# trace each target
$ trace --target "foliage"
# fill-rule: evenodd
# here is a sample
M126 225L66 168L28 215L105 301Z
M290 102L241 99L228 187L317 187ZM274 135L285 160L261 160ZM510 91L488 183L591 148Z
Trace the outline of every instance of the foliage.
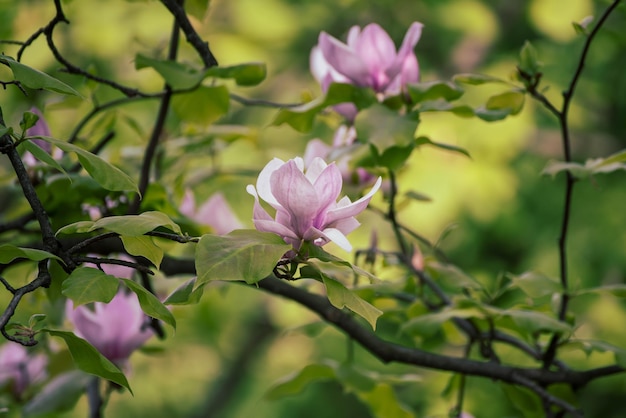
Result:
M588 5L594 17L577 16L569 35L553 28L562 18L549 13L547 1L503 6L479 1L312 2L270 1L261 8L250 0L212 3L208 1L112 2L104 8L94 2L40 1L0 8L4 21L0 79L0 280L3 285L0 330L7 344L22 344L49 356L48 379L20 392L0 371L0 405L16 415L110 416L218 416L347 416L343 407L371 417L465 416L496 417L623 416L618 388L625 380L626 343L618 323L625 318L623 185L626 154L623 138L624 76L608 60L623 59L625 7L621 0ZM68 298L75 307L109 302L120 292L136 294L142 332L149 328L160 342L143 347L132 368L108 360L85 331L75 335L65 317ZM223 194L226 204L192 219L182 203L187 193L203 198ZM328 73L315 85L307 70L317 40ZM214 225L222 209L249 226L220 236ZM510 21L528 11L529 21ZM338 40L352 27L346 46ZM356 37L355 29L376 20ZM41 132L41 124L50 124L50 135Z

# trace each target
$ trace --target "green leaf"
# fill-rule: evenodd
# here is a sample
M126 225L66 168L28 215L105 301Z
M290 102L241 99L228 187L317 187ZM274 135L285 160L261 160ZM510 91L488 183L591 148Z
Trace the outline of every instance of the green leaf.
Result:
M351 364L342 363L336 370L337 378L345 389L343 390L359 392L368 392L373 390L376 386L377 380L372 375L358 368Z
M150 67L157 71L169 86L175 89L179 89L183 90L192 88L201 83L205 76L204 72L196 69L187 64L169 60L159 60L147 57L141 54L137 54L135 58L135 67L137 70Z
M257 62L247 63L224 67L212 67L206 70L206 76L221 78L234 79L237 85L242 86L255 86L261 83L267 76L267 69L265 63Z
M114 232L124 236L133 237L143 236L146 233L154 230L160 227L168 228L178 234L182 234L180 227L165 214L157 211L150 211L135 215L113 216L102 218L94 222L87 232L90 232L100 228Z
M171 326L174 329L176 329L176 321L172 313L168 310L166 306L157 299L156 296L151 293L142 286L129 279L121 279L126 286L136 294L143 312L152 317L160 320Z
M166 305L182 305L195 304L199 302L203 293L204 286L195 287L196 281L195 277L187 281L182 284L177 288L167 297L163 303Z
M427 101L423 102L418 106L417 110L420 112L450 112L460 117L466 118L470 118L475 116L475 111L470 106L466 105L453 104L448 102L439 100L440 101Z
M42 332L46 332L52 336L62 338L65 342L76 365L79 369L85 372L111 381L129 390L131 394L133 393L125 376L120 369L107 359L95 348L85 340L76 336L71 332L47 329L43 329Z
M230 96L227 86L217 86L213 87L201 86L200 87L188 93L178 94L173 97L172 102L172 107L177 116L182 120L192 123L205 126L210 125L228 112L230 105Z
M210 2L210 0L188 0L184 2L185 12L186 10L187 14L193 16L200 21L203 21L206 15Z
M626 367L626 350L603 341L587 340L569 340L560 346L564 349L579 349L584 351L588 357L593 351L604 352L613 352L617 364L622 367Z
M146 258L155 266L159 268L165 252L156 244L151 236L126 236L122 235L121 238L124 247L129 254L136 256L141 256Z
M90 380L93 379L90 375L77 370L73 370L56 376L38 392L36 393L34 397L25 404L22 411L24 417L39 416L46 414L51 414L47 416L58 416L57 414L68 411L74 408L79 398L83 395Z
M35 125L39 119L39 116L33 112L27 111L28 112L24 112L21 120L19 123L22 132L24 132Z
M17 149L21 148L29 152L37 159L67 175L67 173L64 169L51 155L36 144L32 142L27 140L28 141L21 142Z
M594 16L587 16L584 18L579 22L572 22L572 24L576 33L580 35L588 36L589 34L588 29L587 29L589 24L594 20Z
M566 323L540 312L527 310L508 309L503 311L502 309L501 316L505 318L509 318L514 322L515 326L511 327L506 321L496 321L504 327L513 328L525 334L533 334L539 332L553 332L568 333L572 331L572 327Z
M507 81L490 75L469 73L463 73L452 76L453 82L471 85L480 85L490 83L500 83L509 84Z
M67 225L57 230L56 235L63 234L67 234L84 233L89 232L93 230L94 221L80 221Z
M576 178L583 179L587 177L591 174L590 170L589 170L581 164L573 162L565 163L567 162L554 161L550 161L544 169L541 174L554 176L559 173L563 171L567 171Z
M437 262L434 261L427 264L428 269L437 281L444 289L457 292L463 289L481 289L482 287L480 283L475 279L456 266L452 264Z
M406 162L410 156L414 148L414 144L412 143L405 146L393 146L385 149L378 159L378 164L391 170L396 171L403 167Z
M418 103L426 101L437 100L454 101L461 97L464 93L463 88L454 82L437 80L428 82L409 84L407 86L409 94L413 103Z
M94 302L102 302L107 303L111 301L117 292L119 284L119 279L96 268L86 267L79 267L72 272L63 282L62 287L62 294L73 301L75 307L84 304Z
M48 137L37 136L37 138L44 140L56 146L65 152L72 152L76 154L80 163L93 179L97 181L103 188L113 191L132 191L139 192L138 188L130 177L118 168L105 161L99 157L77 146L67 142Z
M416 146L426 145L430 145L442 149L459 153L471 158L469 152L463 148L455 146L450 144L446 144L438 142L435 142L424 136L420 136L414 141Z
M538 55L535 49L529 41L526 41L521 49L518 64L520 70L529 75L533 76L540 72L541 68L543 65L538 59Z
M16 61L11 57L1 54L0 57L0 62L9 65L16 80L26 87L33 89L43 89L59 93L72 95L80 97L80 94L75 89L59 80L45 73Z
M505 394L518 411L526 418L536 418L545 416L545 412L542 404L538 396L526 388L503 383L499 384Z
M550 295L563 291L560 283L546 276L533 272L526 272L519 276L513 277L513 284L521 289L525 293L532 298L540 298L544 296Z
M359 112L355 121L355 126L360 138L366 138L368 143L375 145L381 155L388 148L394 146L404 147L414 143L414 136L419 122L413 114L404 115L400 116L395 112L381 105L374 105L363 111Z
M376 96L372 90L368 88L361 88L348 84L336 83L332 83L325 95L302 105L280 110L271 125L277 126L286 123L296 130L304 133L311 130L315 116L324 109L329 106L349 102L354 103L359 110L366 108L377 102ZM398 114L393 112L396 116Z
M368 404L373 414L377 418L414 418L415 416L407 406L401 404L397 397L393 388L390 384L378 384L371 392L363 393L359 393L358 396L367 404Z
M517 115L523 108L525 100L525 93L518 91L509 91L490 97L486 103L485 108L490 111L507 111L511 115Z
M348 289L341 283L323 274L322 279L327 291L328 298L332 305L340 309L346 307L362 317L375 329L376 327L377 318L382 315L383 312L359 297L352 290Z
M265 399L274 400L281 399L288 396L296 395L302 392L307 386L316 381L322 380L326 380L335 378L335 371L333 367L323 364L310 364L305 367L301 371L285 377L271 387L265 395Z
M54 259L62 261L59 257L46 251L27 248L22 248L9 244L2 244L0 247L0 264L7 264L18 258L23 258L35 261L41 261L47 259Z
M429 313L412 318L403 324L401 327L402 332L412 335L419 335L425 338L431 337L441 330L444 322L457 318L483 318L487 315L483 311L476 307L460 308L454 308L450 307L439 312Z
M284 242L282 238L277 235L253 230L236 230L224 236L213 235L209 234L202 236L197 246L195 262L198 278L196 284L196 288L207 282L215 280L236 281L244 280L248 284L256 283L271 274L278 261L292 247Z
M484 106L475 109L474 114L481 119L485 121L490 122L502 120L511 114L510 109L506 108L502 109L488 109Z

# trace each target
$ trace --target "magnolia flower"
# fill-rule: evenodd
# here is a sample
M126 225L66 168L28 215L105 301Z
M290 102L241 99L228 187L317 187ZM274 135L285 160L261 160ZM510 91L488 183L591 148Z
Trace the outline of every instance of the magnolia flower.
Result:
M197 209L194 196L192 190L186 190L183 200L179 208L181 213L199 223L210 226L218 235L225 235L233 230L243 228L243 226L232 210L225 198L221 193L217 193L212 196Z
M336 202L342 188L342 177L340 171L334 163L328 164L321 158L314 158L305 173L303 159L299 157L285 162L275 157L263 168L257 180L256 187L248 184L247 192L255 197L253 221L258 231L271 232L279 235L296 249L299 249L303 241L308 241L320 246L332 241L347 251L353 249L345 236L357 227L360 223L353 217L365 209L373 195L380 188L381 178L379 178L373 188L362 198L352 203L347 196ZM259 202L259 197L276 210L275 219L272 218Z
M47 359L45 355L41 354L31 356L25 347L11 341L0 347L0 387L10 384L13 393L18 400L29 386L45 379L47 374L45 369L47 365Z
M132 352L140 347L153 335L153 331L147 327L148 317L144 314L134 293L127 294L122 289L108 304L95 302L92 309L84 305L74 308L73 302L68 300L66 306L66 316L74 325L76 335L88 341L105 357L120 367L125 368Z
M313 48L310 58L311 72L321 85L323 91L326 92L331 83L347 83L362 87L369 87L379 94L380 100L385 97L399 94L407 83L417 82L419 78L419 67L417 59L413 50L420 38L423 24L415 21L408 30L398 52L390 36L378 25L374 23L368 25L362 30L357 26L353 26L348 33L347 45L324 32L320 33L317 46ZM339 104L335 109L352 121L356 115L356 107L352 104Z

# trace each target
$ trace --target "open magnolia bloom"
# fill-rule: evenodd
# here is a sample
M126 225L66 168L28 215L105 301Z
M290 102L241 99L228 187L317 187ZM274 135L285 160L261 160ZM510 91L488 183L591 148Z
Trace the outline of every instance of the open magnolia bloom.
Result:
M48 360L46 356L42 354L31 356L25 347L17 343L12 342L8 342L0 348L0 388L9 386L14 396L19 400L29 386L37 383L45 379L47 375L46 368Z
M247 190L255 199L253 220L256 230L278 234L297 250L305 240L320 246L332 241L348 252L353 248L345 236L361 224L353 217L365 209L374 193L378 190L382 181L379 177L373 188L365 196L352 203L347 196L337 201L342 188L342 176L340 170L334 163L328 164L321 158L314 158L305 173L303 159L299 157L285 162L275 157L266 165L259 175L256 186L248 185ZM259 197L276 210L274 219L260 204Z
M374 23L368 25L362 30L357 26L353 26L350 30L345 44L325 32L321 32L318 39L318 45L312 49L310 59L311 72L321 86L325 93L332 82L346 83L361 87L369 87L379 94L381 101L385 97L400 94L407 83L413 83L419 81L419 65L415 54L413 50L420 38L423 25L415 21L408 30L398 52L390 36L378 25ZM357 111L355 105L348 103L336 105L335 109L349 120L353 120Z
M125 368L129 358L133 351L139 348L153 335L153 331L147 326L147 317L142 310L135 294L127 294L121 289L108 304L95 302L92 309L84 305L75 308L71 300L67 300L66 315L75 327L75 332L79 337L83 338L93 345L101 354L119 367Z

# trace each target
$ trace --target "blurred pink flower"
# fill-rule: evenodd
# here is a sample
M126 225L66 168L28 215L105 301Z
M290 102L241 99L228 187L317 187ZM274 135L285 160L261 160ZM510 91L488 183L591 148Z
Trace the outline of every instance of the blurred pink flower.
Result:
M362 167L352 168L350 166L351 153L354 149L353 145L357 139L356 134L356 130L354 126L341 125L335 133L332 146L328 145L319 139L313 139L308 143L303 157L305 166L309 166L314 158L318 157L328 161L335 161L341 173L344 182L362 187L372 184L377 178Z
M40 110L33 106L29 111L37 115L39 118L35 125L25 131L26 136L51 136L50 130L47 123ZM31 141L48 153L52 153L52 148L49 142L39 139L35 139ZM26 152L23 157L24 164L28 166L33 166L37 164L37 160L30 152ZM54 158L59 158L63 155L59 149Z
M260 173L255 187L251 185L246 186L248 193L255 197L253 221L258 230L277 234L298 250L304 240L320 246L332 241L348 252L353 248L345 236L357 227L360 223L353 217L365 209L373 195L380 188L381 180L380 177L368 194L353 203L347 196L336 202L342 188L342 179L340 171L334 163L328 164L321 158L314 158L305 173L303 159L298 157L287 162L275 158L268 163ZM276 210L275 219L272 218L259 202L259 197Z
M120 290L108 304L95 302L92 309L84 305L74 308L73 302L68 300L66 306L66 316L74 325L76 335L88 341L105 357L120 367L125 368L132 352L140 347L153 335L153 331L148 327L148 317L144 314L134 293L128 294Z
M196 207L194 195L192 191L187 189L179 209L181 213L199 223L210 226L216 234L221 235L227 234L233 230L243 228L242 224L234 213L223 195L219 192L213 195L198 208Z
M45 379L47 374L45 369L48 361L46 356L42 354L31 356L28 352L27 348L19 344L9 341L0 348L0 388L10 383L10 387L15 397L19 399L28 387Z
M320 33L317 45L312 49L310 57L311 72L321 86L325 93L332 82L346 83L361 87L369 87L379 94L381 100L385 97L399 94L407 83L417 82L419 78L419 65L415 54L413 50L420 38L423 25L415 21L410 27L405 36L400 49L396 51L395 45L387 33L378 25L374 23L368 25L362 30L357 26L353 26L348 33L347 45L324 32ZM354 120L357 110L353 104L346 103L335 106L335 109L349 120Z

